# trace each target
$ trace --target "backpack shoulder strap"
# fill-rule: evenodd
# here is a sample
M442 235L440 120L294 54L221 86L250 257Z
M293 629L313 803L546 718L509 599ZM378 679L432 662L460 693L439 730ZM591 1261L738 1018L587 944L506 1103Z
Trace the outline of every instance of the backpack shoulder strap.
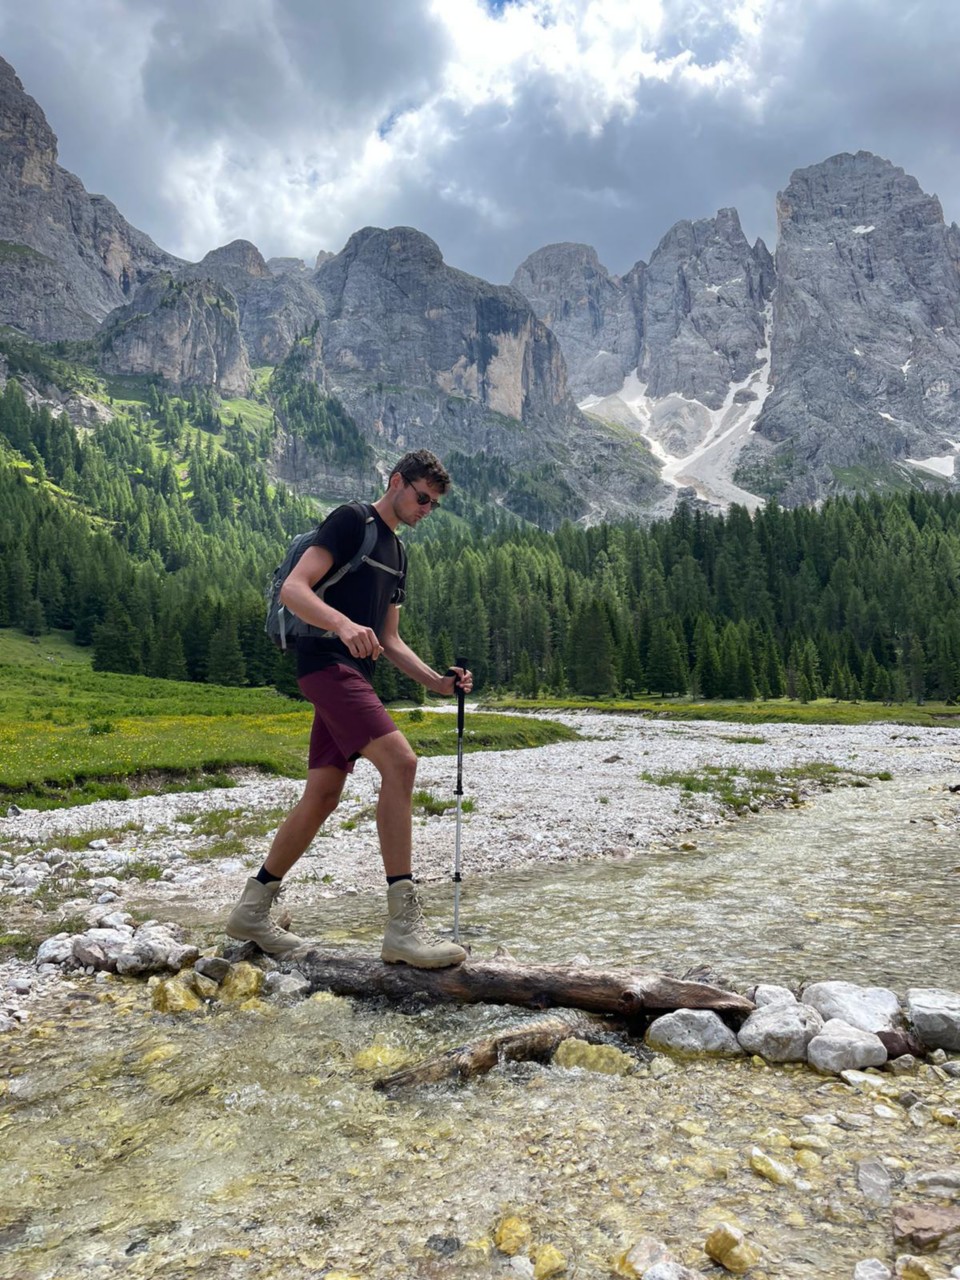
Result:
M376 543L378 535L376 519L369 504L355 501L349 504L361 511L365 520L363 536L357 550L348 562L344 563L315 590L321 599L326 591L346 575L359 569L368 558Z

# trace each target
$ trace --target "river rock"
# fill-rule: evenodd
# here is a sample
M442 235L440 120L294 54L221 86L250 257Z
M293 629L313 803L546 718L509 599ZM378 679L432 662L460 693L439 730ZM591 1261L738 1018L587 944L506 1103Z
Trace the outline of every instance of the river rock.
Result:
M866 1200L878 1207L887 1207L891 1202L891 1177L881 1160L874 1157L858 1162L856 1175L858 1187Z
M567 1069L577 1068L612 1075L630 1075L637 1067L636 1059L611 1045L594 1045L575 1037L570 1037L560 1043L553 1055L551 1060L555 1066ZM308 991L310 985L304 980Z
M895 1275L898 1280L942 1280L944 1273L943 1269L934 1261L907 1254L898 1256L895 1265Z
M297 998L306 996L310 993L311 985L308 979L298 972L286 973L274 972L267 975L263 985L264 994L274 997L287 998ZM631 1066L634 1065L631 1059Z
M893 1231L895 1244L905 1246L927 1253L936 1249L952 1247L960 1242L960 1208L917 1205L897 1205L893 1212Z
M917 1034L928 1049L941 1048L953 1051L960 1050L960 993L942 988L912 988L907 991L907 1011Z
M866 987L843 981L828 981L810 984L802 992L801 1001L814 1007L825 1021L836 1019L861 1030L872 1032L899 1030L902 1026L902 1015L898 998L894 992L881 987Z
M494 1233L494 1243L500 1252L512 1257L526 1252L530 1245L532 1237L530 1225L523 1219L516 1215L505 1215L496 1226Z
M853 1276L853 1280L891 1280L893 1273L880 1259L870 1258L859 1261L856 1265Z
M567 1260L557 1247L549 1243L544 1243L533 1246L531 1259L534 1265L533 1272L534 1280L550 1280L566 1271L567 1267Z
M807 1058L811 1065L821 1072L838 1074L842 1071L882 1065L886 1060L886 1051L882 1043L874 1033L851 1026L839 1019L834 1018L829 1020L807 1046Z
M618 1276L626 1277L630 1280L640 1280L655 1266L662 1263L671 1263L675 1261L674 1256L665 1244L654 1236L644 1235L638 1238L627 1251L620 1255L615 1264L614 1270Z
M681 1009L656 1019L647 1030L644 1042L651 1048L685 1054L698 1055L702 1054L727 1057L741 1055L743 1050L735 1035L722 1021L718 1015L708 1010Z
M152 993L152 1008L159 1013L176 1014L195 1012L202 1007L201 1000L179 976L159 982Z
M738 1040L743 1049L773 1062L805 1061L807 1054L807 1045L824 1026L820 1014L811 1006L802 1004L792 999L766 1005L752 1013L739 1030Z
M793 1186L796 1181L795 1172L784 1163L769 1156L758 1147L754 1147L751 1151L749 1161L751 1169L760 1176L777 1185L784 1186Z
M754 1004L759 1008L767 1005L785 1002L790 1003L797 1003L796 996L789 988L773 984L759 984L756 988L752 997Z
M960 1166L930 1171L914 1171L908 1174L905 1180L907 1186L933 1190L936 1194L946 1195L952 1192L960 1191Z
M676 1262L662 1262L657 1264L643 1273L643 1280L702 1280L702 1275Z
M239 1003L258 996L263 986L265 976L262 970L255 966L246 962L241 962L231 967L231 971L220 984L219 995L221 1000Z
M705 1252L713 1260L735 1275L746 1274L760 1259L760 1251L747 1241L742 1230L726 1222L720 1222L709 1234L704 1245Z
M217 956L201 956L196 961L194 966L197 972L210 979L218 984L222 983L231 970L231 964L224 958Z

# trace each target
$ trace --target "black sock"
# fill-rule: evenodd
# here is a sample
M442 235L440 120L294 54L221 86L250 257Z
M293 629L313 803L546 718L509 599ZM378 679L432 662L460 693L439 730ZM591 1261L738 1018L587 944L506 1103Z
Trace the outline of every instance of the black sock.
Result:
M413 879L411 872L403 875L390 876L386 876L388 887L400 881Z
M269 872L266 868L264 863L254 879L265 885L281 880L282 876L277 876Z

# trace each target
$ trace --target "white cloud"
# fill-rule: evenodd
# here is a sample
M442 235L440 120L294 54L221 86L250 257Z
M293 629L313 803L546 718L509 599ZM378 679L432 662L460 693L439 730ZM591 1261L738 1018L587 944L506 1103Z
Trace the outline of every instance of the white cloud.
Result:
M738 206L747 233L772 236L774 197L794 168L861 146L887 156L939 192L949 215L960 203L955 124L960 102L950 50L960 32L960 10L943 0L906 10L894 0L512 0L500 8L475 0L356 0L351 6L302 0L236 0L228 6L185 0L32 0L31 5L0 8L1 46L61 138L61 161L165 247L192 259L237 236L253 240L267 255L337 249L362 224L413 224L436 238L449 262L503 280L529 251L558 238L592 242L610 269L622 270L649 252L676 219L709 216L724 204Z

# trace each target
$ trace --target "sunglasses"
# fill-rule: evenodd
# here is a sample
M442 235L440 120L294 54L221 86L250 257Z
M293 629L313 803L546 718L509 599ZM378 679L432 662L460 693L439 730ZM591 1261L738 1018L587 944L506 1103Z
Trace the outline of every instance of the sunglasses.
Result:
M433 498L428 494L416 488L411 481L403 477L404 481L414 492L416 496L416 501L418 506L425 506L429 505L432 511L438 509L441 505L439 500Z

